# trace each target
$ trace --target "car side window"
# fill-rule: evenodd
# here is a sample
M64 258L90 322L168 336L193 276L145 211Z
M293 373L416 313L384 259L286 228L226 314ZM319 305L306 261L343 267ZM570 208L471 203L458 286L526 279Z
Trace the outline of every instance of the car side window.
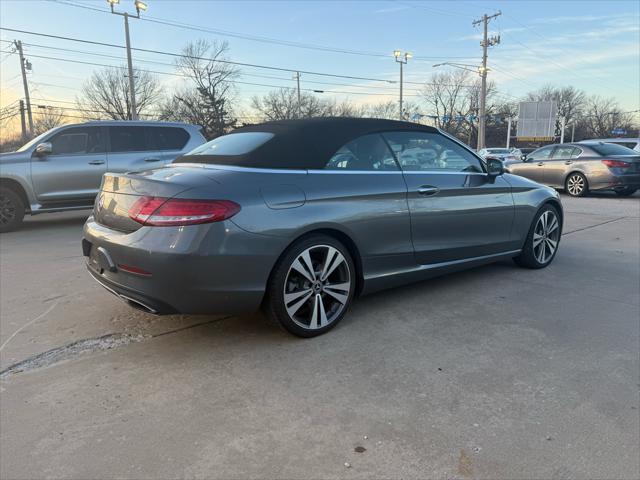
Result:
M358 138L346 144L337 151L327 163L325 167L326 170L362 170L369 171L398 170L398 167L388 146L379 134L370 134Z
M128 127L128 126L109 127L110 139L110 151L115 153L120 152L132 152L149 150L147 143L145 132L145 127L135 126Z
M150 146L151 149L156 150L179 150L183 149L189 139L189 134L185 129L177 127L148 127L148 131Z
M66 129L56 134L49 140L52 145L52 151L51 155L63 155L82 154L105 153L104 140L101 127L81 127Z
M577 155L573 152L575 152L576 148L571 146L557 146L553 154L553 159L566 159L575 158Z
M534 160L544 160L549 159L554 148L555 147L549 146L551 147L544 147L540 149L535 151L531 154L529 155L529 159Z
M470 152L452 140L441 134L428 132L408 132L389 132L383 134L395 155L402 169L406 171L441 170L455 172L475 172L480 173L484 171L478 158Z

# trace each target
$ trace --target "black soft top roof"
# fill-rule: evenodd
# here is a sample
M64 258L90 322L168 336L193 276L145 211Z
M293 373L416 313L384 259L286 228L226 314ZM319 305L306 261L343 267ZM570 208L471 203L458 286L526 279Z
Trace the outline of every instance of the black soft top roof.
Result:
M239 128L230 133L231 135L246 132L266 132L273 133L274 137L249 153L242 155L185 155L177 158L173 163L203 163L229 165L258 168L303 169L322 169L336 152L349 141L366 134L393 131L409 131L438 132L435 128L414 123L382 119L362 118L332 117L294 120L273 121Z

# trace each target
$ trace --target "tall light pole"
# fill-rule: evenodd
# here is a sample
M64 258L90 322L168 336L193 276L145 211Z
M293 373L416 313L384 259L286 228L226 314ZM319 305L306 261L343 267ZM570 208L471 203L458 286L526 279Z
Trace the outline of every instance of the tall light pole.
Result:
M301 109L301 101L300 80L300 74L301 73L297 72L293 75L293 79L297 81L297 102L298 118L302 118Z
M24 58L23 50L21 41L14 41L14 45L18 52L23 83L24 92L26 103L27 115L29 127L29 133L33 135L33 120L31 103L27 78L27 70L31 70L31 65L28 60ZM24 128L23 130L23 137L24 135Z
M111 13L123 16L124 18L125 34L127 57L129 90L131 114L131 120L138 120L138 116L135 95L135 83L131 51L129 28L129 24L128 20L130 16L127 12L122 13L114 11L114 6L120 3L120 0L107 0L111 9ZM134 0L134 4L136 9L136 15L132 18L140 18L140 11L146 11L148 7L147 4L139 0Z
M488 22L492 19L502 14L499 10L496 14L488 16L485 13L482 18L473 22L474 27L475 26L483 23L483 40L479 43L483 48L482 66L480 67L479 71L481 78L480 113L479 111L478 143L477 148L479 150L485 147L486 113L486 91L487 87L486 82L487 74L488 70L487 65L488 47L495 45L500 43L500 36L493 36L488 39Z
M403 113L403 65L407 63L409 58L412 58L412 54L409 52L404 52L404 53L399 50L395 50L393 53L396 61L400 64L400 78L399 101L399 119L402 120L404 116Z

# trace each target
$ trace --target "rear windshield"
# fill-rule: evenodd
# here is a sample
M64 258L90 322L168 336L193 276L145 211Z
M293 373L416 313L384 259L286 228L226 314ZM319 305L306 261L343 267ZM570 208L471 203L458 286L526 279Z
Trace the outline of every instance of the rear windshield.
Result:
M490 148L486 150L490 153L503 154L513 153L511 151L511 150L506 149L494 148Z
M607 143L602 143L600 144L589 144L589 147L599 154L604 156L613 155L637 155L637 153L629 148L620 145Z
M269 141L274 135L273 133L263 132L242 132L221 136L196 148L187 154L186 157L193 155L227 156L244 155L249 153ZM183 161L187 161L183 156Z

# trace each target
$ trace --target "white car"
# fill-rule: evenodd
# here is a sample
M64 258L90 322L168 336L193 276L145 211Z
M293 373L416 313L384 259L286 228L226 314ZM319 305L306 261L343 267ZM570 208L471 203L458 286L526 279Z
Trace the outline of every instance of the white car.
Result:
M510 162L519 161L520 157L515 154L511 149L505 148L485 148L478 151L478 155L485 159L488 157L496 158L503 162Z

